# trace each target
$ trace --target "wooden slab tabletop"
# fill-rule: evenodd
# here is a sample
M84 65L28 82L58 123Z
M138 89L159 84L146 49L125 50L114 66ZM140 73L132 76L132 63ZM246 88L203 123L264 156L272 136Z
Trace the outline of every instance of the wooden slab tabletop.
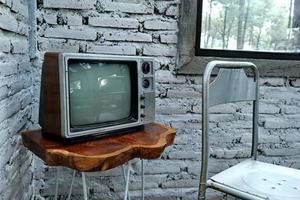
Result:
M47 164L51 166L63 166L78 170L79 171L104 171L121 165L134 158L149 159L154 159L159 158L165 148L173 143L175 137L176 131L172 128L155 123L145 125L144 129L139 131L106 137L83 142L71 143L55 138L44 136L41 129L24 132L22 134L23 145L43 160Z

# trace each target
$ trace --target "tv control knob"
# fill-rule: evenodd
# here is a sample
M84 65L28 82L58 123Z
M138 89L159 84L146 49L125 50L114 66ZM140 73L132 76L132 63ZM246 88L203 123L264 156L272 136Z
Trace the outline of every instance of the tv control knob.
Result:
M145 109L145 105L141 105L141 108L144 109Z
M143 86L143 88L149 88L150 86L150 81L148 79L144 79L142 84Z
M144 115L146 114L144 114L139 115L143 118L147 117Z
M146 62L142 64L142 70L144 74L148 74L151 70L151 66L149 62Z
M145 99L145 95L141 95L140 99L143 100Z

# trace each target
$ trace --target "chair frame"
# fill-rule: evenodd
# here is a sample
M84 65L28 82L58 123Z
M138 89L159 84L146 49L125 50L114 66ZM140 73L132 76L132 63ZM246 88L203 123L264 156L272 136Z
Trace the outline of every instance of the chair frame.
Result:
M207 184L208 178L208 171L209 149L209 107L215 105L230 103L234 102L249 101L253 101L253 108L252 141L251 159L257 160L258 138L258 128L259 94L259 72L257 67L255 64L248 62L239 62L217 61L211 61L207 66L203 76L202 89L202 152L201 171L199 189L198 200L205 200L206 194L206 189L210 186ZM254 75L254 86L255 94L250 97L248 96L238 94L237 96L233 98L229 97L227 91L221 90L217 92L223 92L222 94L224 98L216 100L215 102L211 102L210 95L210 87L215 81L210 84L210 80L213 70L217 67L221 69L225 69L224 71L217 73L219 74L228 70L237 69L241 69L250 68ZM233 196L234 195L235 191L232 191ZM237 75L238 73L234 74ZM226 86L223 87L226 88Z

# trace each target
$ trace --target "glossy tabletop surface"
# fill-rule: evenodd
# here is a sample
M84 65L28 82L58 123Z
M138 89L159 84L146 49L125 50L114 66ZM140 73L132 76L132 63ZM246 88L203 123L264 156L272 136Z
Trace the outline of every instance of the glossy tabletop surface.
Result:
M105 137L104 138L94 139L87 141L72 143L56 138L45 136L41 129L21 133L24 146L26 147L49 165L54 166L63 166L78 170L79 171L104 171L121 165L130 160L135 158L148 159L154 159L159 157L166 147L172 144L175 137L176 131L172 128L155 123L152 123L145 126L143 130Z

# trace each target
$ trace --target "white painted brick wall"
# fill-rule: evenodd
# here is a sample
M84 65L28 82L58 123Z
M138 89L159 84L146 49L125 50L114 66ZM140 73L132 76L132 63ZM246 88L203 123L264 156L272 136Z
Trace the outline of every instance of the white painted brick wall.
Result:
M200 168L201 142L201 76L175 75L174 70L176 63L179 8L180 0L69 0L65 1L51 0L39 1L37 14L38 24L37 38L38 42L38 51L42 58L43 53L47 51L81 52L126 55L156 56L157 62L155 67L157 84L156 89L157 121L171 126L177 129L177 134L174 145L166 150L161 159L145 162L146 180L146 199L156 200L196 199ZM300 168L299 146L300 142L300 79L276 78L264 78L260 81L261 86L260 143L260 159L271 163ZM210 123L212 128L211 147L212 158L210 164L209 176L235 164L240 160L249 156L251 139L251 105L247 103L237 104L221 105L211 109L212 113ZM87 177L90 199L120 200L123 190L123 186L120 167L104 173L88 173ZM55 170L45 166L37 159L35 177L36 194L38 198L52 199L54 190L54 180ZM132 178L132 199L139 199L139 163L135 163L134 167L135 173ZM64 184L58 192L65 197L68 191L68 186L72 171L64 168ZM11 115L26 104L31 101L29 96L25 95L21 105L14 103L8 113ZM72 199L81 199L82 190L77 176ZM9 24L0 20L0 27L19 31L18 23ZM10 90L0 85L0 99L5 99ZM14 94L23 89L22 85L15 79L8 82L14 82ZM5 42L0 47L5 52L10 52L12 48L11 43ZM38 79L33 92L33 99L38 101ZM210 199L222 199L222 195L218 193L209 193ZM37 104L33 104L33 119L37 120ZM3 73L14 74L15 70L3 70ZM39 74L40 68L36 68L35 74ZM35 64L40 67L42 59ZM4 16L9 18L10 14Z
M32 160L32 154L26 150L22 145L21 138L19 133L20 131L31 127L32 111L32 84L31 74L32 64L29 59L28 50L29 50L28 31L28 16L27 1L23 0L1 0L0 3L0 153L0 200L27 200L31 199L33 192L32 179L33 175Z

